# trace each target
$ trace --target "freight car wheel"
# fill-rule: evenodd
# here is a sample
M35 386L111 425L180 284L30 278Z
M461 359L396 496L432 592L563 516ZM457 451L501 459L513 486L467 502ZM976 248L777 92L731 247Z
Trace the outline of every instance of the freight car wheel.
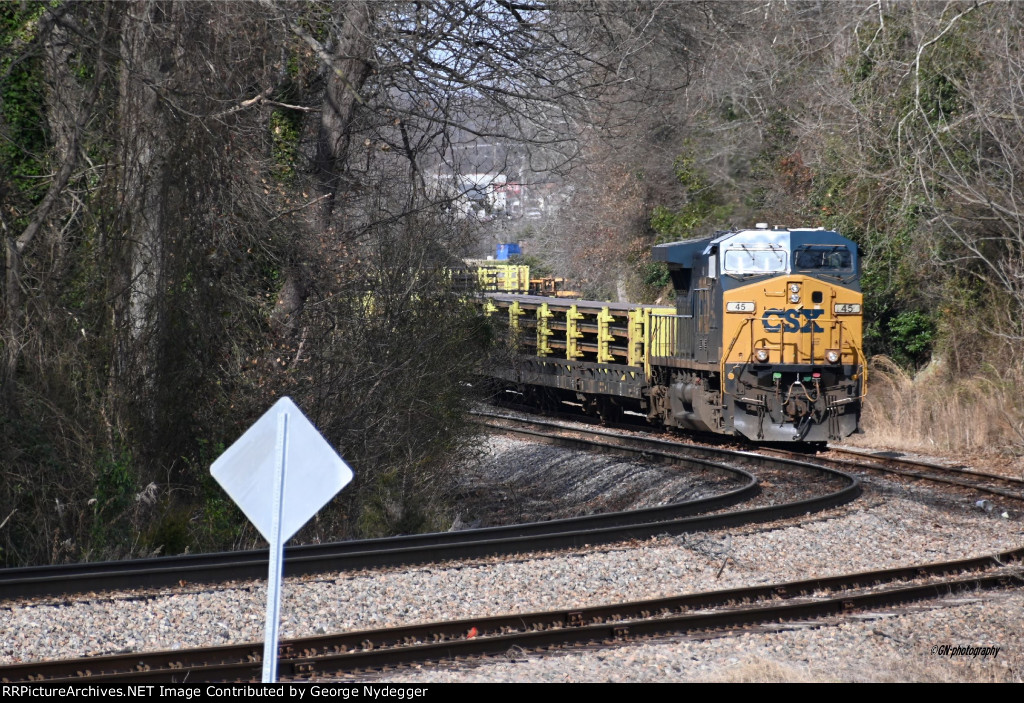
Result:
M540 386L527 385L520 388L526 403L535 407L543 414L547 415L559 412L561 403L556 391L552 389Z
M597 407L599 416L602 424L614 424L622 421L623 412L623 408L615 402L614 398L601 396L598 400Z

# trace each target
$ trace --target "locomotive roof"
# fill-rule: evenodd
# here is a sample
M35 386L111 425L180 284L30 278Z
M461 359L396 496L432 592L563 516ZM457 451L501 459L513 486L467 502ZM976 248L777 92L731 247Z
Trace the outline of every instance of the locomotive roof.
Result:
M657 245L652 248L652 260L661 261L685 268L692 268L695 261L710 254L713 247L733 239L738 239L747 244L760 245L776 244L789 249L794 245L814 242L820 244L831 243L853 245L853 242L833 231L817 228L779 229L757 228L720 232L711 237Z
M702 255L714 240L711 236L707 238L657 245L652 248L652 261L662 261L692 269L694 261L698 256Z

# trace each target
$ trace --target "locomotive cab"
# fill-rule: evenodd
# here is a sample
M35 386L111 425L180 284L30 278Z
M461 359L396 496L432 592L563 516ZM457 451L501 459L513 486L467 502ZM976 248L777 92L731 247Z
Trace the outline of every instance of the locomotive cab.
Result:
M862 298L859 283L859 257L855 243L833 231L821 229L772 229L760 224L754 229L721 232L710 238L655 246L652 258L667 262L676 291L677 313L654 318L654 335L665 342L653 347L651 362L656 387L652 389L651 416L667 424L743 435L753 440L822 442L847 436L857 431L866 370L862 347Z

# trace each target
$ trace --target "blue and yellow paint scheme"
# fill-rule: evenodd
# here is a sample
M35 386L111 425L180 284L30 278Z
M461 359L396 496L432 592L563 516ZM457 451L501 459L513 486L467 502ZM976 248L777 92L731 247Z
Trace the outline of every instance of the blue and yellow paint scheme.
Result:
M761 225L752 229L721 232L707 239L655 246L653 259L666 262L677 285L677 346L672 357L660 361L666 369L653 385L669 388L668 397L682 396L686 401L662 409L661 414L674 424L702 426L713 431L743 435L758 441L817 442L840 439L858 431L861 403L866 387L866 365L862 345L863 300L859 284L859 255L855 243L835 232L822 229L769 228Z
M656 246L652 258L667 263L676 293L676 307L561 300L533 295L489 293L484 307L489 314L499 314L513 336L519 353L516 363L493 372L525 392L580 404L605 416L629 409L645 413L653 423L748 437L757 441L818 443L842 438L858 431L861 404L867 382L864 352L858 253L854 242L828 230L759 227L718 233L714 237Z

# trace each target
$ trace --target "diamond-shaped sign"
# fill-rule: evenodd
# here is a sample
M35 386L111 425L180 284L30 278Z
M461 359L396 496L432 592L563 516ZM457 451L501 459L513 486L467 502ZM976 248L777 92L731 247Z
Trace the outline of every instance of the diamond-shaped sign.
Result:
M288 540L342 488L352 480L353 472L289 397L282 397L212 464L211 473L268 542L273 543L273 521L275 473L279 459L284 470L281 512L280 539L282 544ZM287 415L287 429L283 449L283 457L277 457L279 420L283 413Z

